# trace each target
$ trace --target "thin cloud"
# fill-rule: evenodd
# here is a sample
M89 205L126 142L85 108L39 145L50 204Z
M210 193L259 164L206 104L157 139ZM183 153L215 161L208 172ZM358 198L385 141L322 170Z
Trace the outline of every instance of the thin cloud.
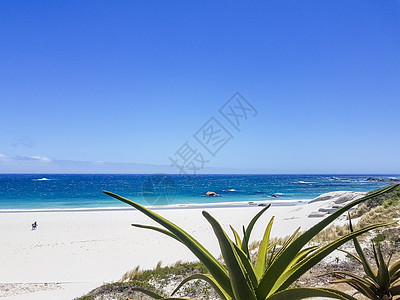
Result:
M0 161L10 161L11 159L7 156L0 153Z
M46 157L34 156L32 156L31 159L38 160L44 162L52 162L52 160Z
M43 162L52 162L52 160L46 157L38 156L16 156L12 158L10 158L10 160L17 161L26 161Z

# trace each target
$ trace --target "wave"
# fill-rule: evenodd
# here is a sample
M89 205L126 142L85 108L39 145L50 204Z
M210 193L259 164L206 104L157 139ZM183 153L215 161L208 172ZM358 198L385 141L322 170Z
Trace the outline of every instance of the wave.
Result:
M176 204L162 205L150 205L145 207L154 210L179 209L194 209L219 208L242 207L264 206L270 204L281 206L294 206L300 204L306 204L313 199L295 199L291 200L267 200L249 201L205 203ZM69 208L60 208L26 209L0 209L0 214L5 213L18 213L37 212L41 213L68 212L90 212L113 211L120 211L135 210L134 207L91 207Z
M33 181L48 181L53 180L48 178L42 177L44 178L37 179L33 179Z

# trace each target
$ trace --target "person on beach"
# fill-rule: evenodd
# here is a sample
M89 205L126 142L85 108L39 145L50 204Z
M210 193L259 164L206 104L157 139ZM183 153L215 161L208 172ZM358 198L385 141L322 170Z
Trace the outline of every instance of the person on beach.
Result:
M32 225L32 230L35 230L37 227L37 221L35 221Z

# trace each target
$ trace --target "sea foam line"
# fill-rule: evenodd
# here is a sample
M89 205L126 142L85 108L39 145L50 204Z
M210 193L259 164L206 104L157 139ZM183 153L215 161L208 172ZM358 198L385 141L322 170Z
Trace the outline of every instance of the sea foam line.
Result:
M180 204L156 205L143 205L146 207L153 210L184 209L197 209L214 208L255 207L264 206L268 204L279 206L292 206L300 204L306 204L312 199L296 199L294 200L263 200L251 201L229 202L202 203ZM0 213L17 213L60 212L90 212L113 211L119 211L136 210L133 208L128 206L126 207L89 207L67 208L50 208L42 209L38 208L34 209L0 209Z

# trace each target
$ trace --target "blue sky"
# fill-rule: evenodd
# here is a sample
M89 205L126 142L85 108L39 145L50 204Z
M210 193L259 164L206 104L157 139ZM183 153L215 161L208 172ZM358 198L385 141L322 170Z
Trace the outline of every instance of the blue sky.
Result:
M208 160L203 171L207 174L207 167L273 173L400 173L400 117L400 1L71 1L0 1L0 172L66 172L93 172L84 162L115 164L112 171L118 172L118 166L132 166L132 172L142 172L132 164L169 165L171 156L187 141ZM213 115L234 137L213 157L206 152L193 136ZM239 133L217 111L238 90L257 111L257 115L242 122ZM69 163L71 170L59 162Z

